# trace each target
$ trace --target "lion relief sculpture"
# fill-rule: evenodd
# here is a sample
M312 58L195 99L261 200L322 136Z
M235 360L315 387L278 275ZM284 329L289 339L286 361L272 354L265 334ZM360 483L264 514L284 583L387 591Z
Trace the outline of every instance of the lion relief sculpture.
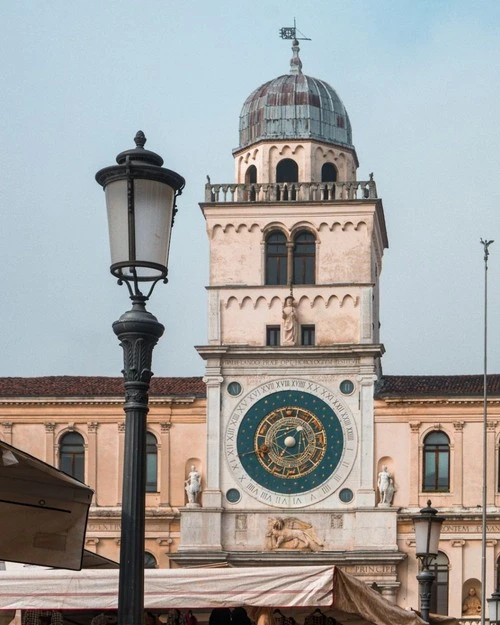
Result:
M323 545L316 535L312 525L293 517L284 518L278 517L271 517L268 521L269 530L266 536L268 540L268 548L271 550L283 549L283 550L320 551Z

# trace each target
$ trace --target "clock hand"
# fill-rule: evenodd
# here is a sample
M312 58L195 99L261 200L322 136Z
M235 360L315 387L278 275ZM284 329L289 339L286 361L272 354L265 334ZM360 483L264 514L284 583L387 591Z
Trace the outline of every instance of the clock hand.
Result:
M268 453L269 449L268 445L264 444L263 444L256 450L254 449L247 452L241 453L238 454L239 457L245 456L250 454L257 453L260 455Z

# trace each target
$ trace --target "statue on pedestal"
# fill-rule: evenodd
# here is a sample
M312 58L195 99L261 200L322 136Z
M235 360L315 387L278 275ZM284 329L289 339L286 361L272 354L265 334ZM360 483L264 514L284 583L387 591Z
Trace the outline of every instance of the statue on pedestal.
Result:
M197 501L199 495L201 491L201 476L194 465L191 465L191 470L188 477L185 481L185 489L188 499L188 505L191 504L199 505Z
M292 346L297 344L298 336L297 306L295 303L293 295L289 295L285 299L282 312L283 324L283 334L281 342L285 347L287 345Z
M379 494L380 498L379 505L391 506L394 493L394 483L392 474L388 470L387 466L385 464L382 470L378 476L378 486Z

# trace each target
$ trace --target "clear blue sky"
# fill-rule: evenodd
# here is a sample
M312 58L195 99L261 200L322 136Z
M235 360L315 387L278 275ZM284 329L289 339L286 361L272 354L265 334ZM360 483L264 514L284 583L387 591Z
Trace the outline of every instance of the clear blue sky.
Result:
M359 179L366 179L372 170L384 203L390 244L382 275L382 338L387 350L382 364L385 374L439 374L482 372L483 260L479 237L492 238L489 278L490 312L489 337L490 371L500 373L500 125L497 118L500 99L500 3L495 0L412 0L309 0L200 1L134 0L20 0L0 3L1 55L0 123L2 140L0 182L2 283L0 347L0 376L120 375L122 356L110 324L129 307L125 287L118 287L110 275L104 197L93 176L99 168L112 164L117 153L133 146L134 133L141 128L149 139L147 147L163 155L166 166L181 173L187 180L173 234L168 286L158 286L148 308L166 325L166 333L153 354L156 375L202 375L204 365L192 346L206 343L207 242L198 202L203 200L206 173L215 182L233 181L232 149L238 145L238 115L245 96L262 83L288 71L291 44L278 38L279 27L294 24L313 41L301 43L303 72L330 82L347 106L360 163Z

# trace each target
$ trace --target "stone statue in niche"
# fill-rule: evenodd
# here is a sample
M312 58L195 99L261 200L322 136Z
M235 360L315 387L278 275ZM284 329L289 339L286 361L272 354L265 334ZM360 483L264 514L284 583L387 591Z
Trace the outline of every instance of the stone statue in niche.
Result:
M462 611L462 615L467 616L476 616L481 615L481 601L477 595L476 587L471 587L469 590L468 595L464 601Z
M387 465L384 465L382 471L378 475L378 484L377 482L380 497L379 506L391 506L395 490L394 486L394 482L392 474L388 470Z
M283 324L283 333L281 343L285 346L292 346L297 344L298 334L297 306L292 295L288 295L285 299L282 312Z
M302 521L294 517L283 518L279 517L271 517L268 522L269 530L267 534L269 549L274 550L281 549L286 550L315 551L321 551L323 545L316 535L314 530L311 524Z
M188 477L185 481L185 489L188 499L188 505L199 507L198 498L201 492L201 476L194 465L191 465L191 470Z

